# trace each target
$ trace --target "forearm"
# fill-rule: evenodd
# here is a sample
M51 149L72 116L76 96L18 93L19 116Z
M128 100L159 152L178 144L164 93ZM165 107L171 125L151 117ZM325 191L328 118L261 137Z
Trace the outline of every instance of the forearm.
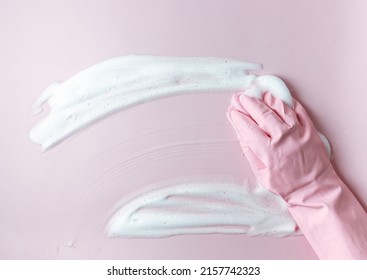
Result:
M367 214L355 197L333 170L322 177L317 179L309 185L303 187L285 197L290 212L320 259L367 259Z

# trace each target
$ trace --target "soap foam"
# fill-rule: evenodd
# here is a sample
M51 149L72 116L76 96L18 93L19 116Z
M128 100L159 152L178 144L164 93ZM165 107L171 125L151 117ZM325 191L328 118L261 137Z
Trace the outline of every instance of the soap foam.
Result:
M67 80L61 83L54 83L47 87L35 103L33 107L33 114L39 114L42 110L44 104L48 103L50 107L49 115L37 124L30 132L30 138L34 142L42 145L43 150L50 148L74 133L99 120L120 110L145 102L169 96L198 93L234 93L245 90L250 95L260 97L263 92L270 90L275 95L291 105L292 99L288 89L282 80L274 76L256 76L248 73L248 71L261 69L262 65L225 58L189 57L166 57L135 55L129 55L110 59L90 67Z
M226 182L215 181L217 182L201 182L181 183L158 189L139 195L131 200L123 203L112 217L107 228L108 237L141 238L159 238L185 234L211 234L215 233L226 234L242 234L248 236L263 236L282 237L300 234L296 224L289 213L285 202L278 196L260 186L254 187Z
M43 150L49 149L76 132L114 113L135 105L165 97L185 94L204 93L218 94L244 92L249 95L259 98L266 92L270 92L292 107L292 98L288 89L281 79L271 75L255 76L248 71L261 69L261 65L232 59L197 57L162 57L130 55L109 59L91 67L63 82L51 84L41 95L35 103L33 109L34 114L40 114L46 102L50 107L49 114L30 131L30 140L42 145ZM219 182L180 183L161 189L147 192L123 205L116 211L109 224L108 233L110 237L161 237L184 234L225 233L250 235L268 235L280 237L298 233L295 223L289 214L284 201L279 197L259 186L255 188L217 181ZM325 137L321 137L330 153L330 146Z

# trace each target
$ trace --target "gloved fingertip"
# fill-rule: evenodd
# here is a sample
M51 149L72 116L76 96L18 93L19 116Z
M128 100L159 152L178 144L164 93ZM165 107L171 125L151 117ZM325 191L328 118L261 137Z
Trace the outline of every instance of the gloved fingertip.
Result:
M246 107L249 106L250 106L255 102L257 102L259 98L255 96L250 96L243 92L239 97L239 101L244 111L245 110L246 112Z
M235 109L229 110L228 117L232 125L238 134L239 134L243 133L244 129L249 127L249 125L256 125L247 115Z
M234 110L235 110L242 113L248 116L250 116L250 114L248 112L241 103L240 99L242 95L247 95L243 92L238 92L232 96L231 103L230 107Z
M234 127L235 125L233 119L237 117L233 117L237 114L239 114L237 110L231 106L227 109L227 118Z
M241 123L244 120L241 120L241 113L240 113L235 109L233 107L229 107L227 110L227 118L236 134L237 138L237 140L241 142L242 139L241 134L239 127Z
M265 103L268 105L274 104L276 99L274 95L269 92L265 92L263 95L263 97L262 97Z
M238 134L241 134L241 131L245 128L243 127L247 127L248 122L251 121L245 114L234 109L232 109L229 113L229 118L232 125Z
M294 98L293 97L294 112L296 113L299 123L303 126L313 126L312 120L310 118L305 108Z
M235 109L239 111L243 110L243 106L241 104L239 99L242 93L240 92L237 93L232 96L231 102L231 106Z
M251 97L249 97L244 93L242 93L239 97L239 101L242 107L245 106L247 100Z
M231 107L229 108L228 109L227 113L229 117L233 122L234 119L238 119L241 114L239 111L232 107Z
M231 112L235 109L231 106L230 105L227 109L226 114L227 118L231 123L232 121L231 116Z

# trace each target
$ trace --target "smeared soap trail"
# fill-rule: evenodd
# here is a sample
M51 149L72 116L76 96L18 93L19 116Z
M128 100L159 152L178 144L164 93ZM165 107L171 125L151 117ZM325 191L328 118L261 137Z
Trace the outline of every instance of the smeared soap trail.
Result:
M241 234L249 236L265 236L282 237L299 234L297 226L288 211L285 202L278 196L261 187L251 188L249 186L217 181L215 182L200 182L182 183L151 191L141 195L122 205L111 218L107 229L108 237L147 238L159 238L185 234L211 234L215 233L228 234Z
M52 147L74 133L99 120L119 111L141 103L165 97L185 94L206 93L235 93L245 91L248 95L260 98L264 92L268 91L292 106L292 98L288 89L282 80L274 76L257 76L249 74L250 70L260 69L261 65L223 58L193 58L138 56L133 55L110 59L90 67L62 83L54 83L45 90L34 105L33 112L37 115L47 101L50 107L50 113L31 130L30 137L34 142L41 144L44 150ZM286 236L295 232L296 227L281 198L260 188L254 189L248 186L242 186L218 181L211 182L179 184L144 194L125 205L117 212L111 221L109 229L109 236L148 237L161 237L182 234L225 233L255 235ZM164 149L159 159L142 154L135 155L132 161L121 162L121 169L134 173L141 174L141 161L150 166L156 164L158 160L167 161L183 152L169 146L152 147L152 151ZM180 142L180 147L189 151L194 149ZM213 139L214 146L203 146L211 149L219 144L218 139ZM172 215L177 218L172 220Z
M270 90L274 94L291 105L292 99L288 89L282 80L273 76L261 76L249 75L247 71L261 69L261 65L227 58L193 57L166 57L135 55L128 55L107 60L90 67L62 83L51 84L41 95L35 103L33 109L34 115L42 112L43 105L47 102L51 108L47 117L39 122L30 132L30 137L33 142L40 144L44 150L57 144L75 132L117 111L145 102L169 96L197 93L234 93L245 90L250 95L260 97L263 92Z

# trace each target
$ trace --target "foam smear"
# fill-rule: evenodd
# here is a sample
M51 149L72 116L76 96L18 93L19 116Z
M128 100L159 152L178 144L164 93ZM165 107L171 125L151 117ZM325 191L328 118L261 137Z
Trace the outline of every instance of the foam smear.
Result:
M282 237L300 234L296 224L289 213L285 202L278 196L259 186L253 189L248 186L216 181L218 182L192 183L182 183L151 191L136 197L122 205L112 217L107 229L108 237L143 238L158 238L186 234L211 234L215 233L228 234L241 234L249 236L263 236Z
M292 106L292 97L287 87L281 79L271 75L255 76L248 71L261 69L261 65L227 58L189 57L162 57L138 55L130 55L110 59L92 66L63 82L51 84L41 95L35 103L33 109L34 114L41 113L45 102L50 106L49 114L31 130L30 137L32 141L41 145L43 150L49 149L76 132L114 113L138 104L170 96L198 93L209 93L213 94L246 92L248 95L260 98L264 92L270 92ZM114 214L109 224L108 233L110 237L162 237L183 234L227 233L229 234L266 235L281 237L297 233L296 226L282 199L260 187L255 188L217 181L218 182L180 183L145 193L122 205ZM321 137L330 154L330 146L325 137Z
M288 89L282 80L274 76L254 76L248 71L261 69L262 65L226 58L194 57L167 57L136 55L128 55L107 60L90 67L61 83L54 83L47 87L34 104L33 109L34 114L40 114L46 102L50 108L49 114L31 130L30 137L33 142L41 144L44 151L52 147L77 131L113 113L141 103L169 96L197 93L234 93L245 90L250 95L260 97L262 93L269 90L275 95L291 105L292 99Z

